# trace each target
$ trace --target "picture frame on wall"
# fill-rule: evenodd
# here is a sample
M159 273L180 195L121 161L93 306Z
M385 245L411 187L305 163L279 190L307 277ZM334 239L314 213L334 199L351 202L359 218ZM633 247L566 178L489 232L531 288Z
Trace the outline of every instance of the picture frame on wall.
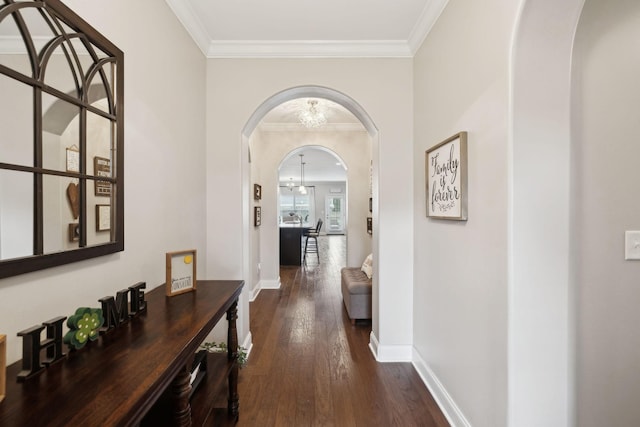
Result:
M257 184L254 184L254 200L261 200L262 192L261 185Z
M102 157L95 156L94 159L94 172L95 176L111 177L111 159ZM111 196L111 183L108 181L95 180L94 183L95 192L95 196L102 196L107 197Z
M109 231L111 228L111 205L99 204L96 207L96 231Z
M181 251L166 253L166 296L173 296L188 292L195 291L197 283L196 272L197 251L194 249Z
M426 216L430 218L463 221L467 220L467 132L459 132L425 151L426 191Z
M261 225L261 207L259 206L255 206L254 209L254 226L257 227Z

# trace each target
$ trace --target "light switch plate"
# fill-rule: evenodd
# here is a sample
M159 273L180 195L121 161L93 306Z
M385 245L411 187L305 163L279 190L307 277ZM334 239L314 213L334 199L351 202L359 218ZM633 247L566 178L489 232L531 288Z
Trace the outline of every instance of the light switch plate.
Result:
M625 260L640 260L640 231L625 231Z

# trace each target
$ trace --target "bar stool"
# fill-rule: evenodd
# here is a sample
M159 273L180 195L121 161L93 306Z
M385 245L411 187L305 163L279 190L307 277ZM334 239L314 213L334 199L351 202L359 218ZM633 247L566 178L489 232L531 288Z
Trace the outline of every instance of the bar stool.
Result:
M307 253L316 253L319 264L320 261L319 256L319 250L317 238L319 235L321 228L323 224L323 219L318 219L315 229L311 229L306 235L304 247L304 253L303 258L306 263L306 257ZM310 243L310 239L312 240Z

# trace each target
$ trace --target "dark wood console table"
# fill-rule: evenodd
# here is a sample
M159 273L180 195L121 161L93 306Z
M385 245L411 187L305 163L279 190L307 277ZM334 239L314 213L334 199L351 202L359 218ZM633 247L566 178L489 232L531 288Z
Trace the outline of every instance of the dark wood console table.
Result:
M171 424L184 426L209 424L214 414L212 407L217 386L228 382L226 420L237 421L238 410L237 377L238 377L236 320L238 300L244 281L198 281L196 291L169 297L165 297L165 286L160 286L145 294L147 311L114 329L79 351L70 352L65 358L49 367L40 374L21 383L15 381L22 365L18 361L7 368L7 387L5 400L0 403L0 426L135 426L155 423L153 417L162 416L162 426ZM228 337L229 354L208 354L207 377L189 401L191 365L198 347L226 312L229 320ZM161 404L167 395L169 406Z

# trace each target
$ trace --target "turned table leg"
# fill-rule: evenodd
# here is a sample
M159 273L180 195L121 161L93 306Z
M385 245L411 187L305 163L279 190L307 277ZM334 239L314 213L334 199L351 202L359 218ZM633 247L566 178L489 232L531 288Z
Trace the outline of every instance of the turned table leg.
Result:
M229 374L228 382L229 386L228 409L229 414L237 419L239 412L238 377L238 341L236 324L237 314L237 300L229 309L227 312L228 328L228 335L227 339L228 345L228 359L234 363Z
M189 427L192 425L191 420L191 409L189 400L189 396L191 388L190 381L190 373L186 366L176 375L171 385L172 391L173 417L174 419L174 425L182 427Z

